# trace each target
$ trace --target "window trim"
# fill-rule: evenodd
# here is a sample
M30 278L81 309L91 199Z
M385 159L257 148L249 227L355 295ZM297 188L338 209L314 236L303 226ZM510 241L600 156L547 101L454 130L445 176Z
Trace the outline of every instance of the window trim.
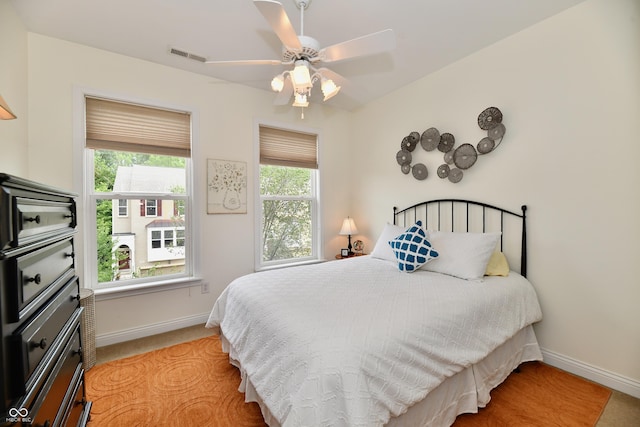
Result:
M321 192L322 161L321 154L322 135L320 129L293 125L289 123L284 123L261 119L255 119L254 124L254 189L254 235L255 242L254 255L254 270L258 271L316 263L324 261L323 249L323 232ZM274 261L266 263L262 262L262 197L260 193L260 125L288 131L315 134L317 138L317 161L318 167L312 175L312 196L315 195L315 202L312 202L312 221L316 221L312 229L312 256L303 258ZM307 196L295 199L308 199Z
M199 158L199 111L193 107L173 104L163 101L138 98L126 94L104 91L81 86L73 86L73 123L74 189L80 195L77 200L79 238L75 240L77 259L76 268L81 280L81 286L93 289L98 300L160 292L174 289L197 286L202 282L201 271L201 251L196 250L200 245L200 216L201 202L196 195L204 192L203 183L193 178L201 175L201 166L193 160ZM90 197L93 193L93 189L88 183L88 177L94 177L93 162L93 150L85 149L85 100L86 96L112 99L164 109L189 112L191 116L191 157L187 158L186 181L190 193L185 201L190 227L186 237L189 244L185 246L186 255L190 261L189 267L185 266L186 272L178 277L167 275L156 281L133 280L128 284L115 287L97 287L97 277L87 272L97 271L97 260L92 256L85 256L85 254L95 254L97 250L95 226L96 221L95 201ZM122 194L112 193L112 199L127 198ZM158 195L157 198L170 199L172 195Z

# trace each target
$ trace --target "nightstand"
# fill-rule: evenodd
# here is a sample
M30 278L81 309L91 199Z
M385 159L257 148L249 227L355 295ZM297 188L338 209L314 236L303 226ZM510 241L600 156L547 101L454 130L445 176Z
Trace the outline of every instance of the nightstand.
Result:
M339 260L339 259L343 259L352 258L354 257L366 255L365 253L354 253L353 255L349 256L343 256L340 254L338 254L334 257Z

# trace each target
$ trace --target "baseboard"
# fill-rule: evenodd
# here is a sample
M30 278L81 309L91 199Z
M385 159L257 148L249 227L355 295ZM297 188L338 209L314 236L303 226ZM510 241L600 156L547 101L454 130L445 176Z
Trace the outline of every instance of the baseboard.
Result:
M576 375L598 383L610 388L632 396L636 398L640 398L640 382L636 380L602 369L572 358L541 348L544 362L550 365Z
M174 319L164 322L129 329L110 333L101 334L96 336L96 347L100 347L119 343L172 331L174 330L206 323L209 313L204 313L196 315Z

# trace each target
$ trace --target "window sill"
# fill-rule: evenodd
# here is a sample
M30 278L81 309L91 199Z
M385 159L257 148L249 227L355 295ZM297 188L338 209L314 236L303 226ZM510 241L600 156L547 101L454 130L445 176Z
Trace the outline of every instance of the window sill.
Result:
M198 277L187 277L183 278L162 281L158 281L151 283L146 283L98 289L94 289L95 299L98 301L122 298L132 296L168 291L170 290L197 286L201 286L202 278Z
M278 264L256 267L255 271L257 272L261 271L265 271L278 269L292 267L307 265L316 264L326 262L326 259L320 259L317 258L313 259L296 262Z

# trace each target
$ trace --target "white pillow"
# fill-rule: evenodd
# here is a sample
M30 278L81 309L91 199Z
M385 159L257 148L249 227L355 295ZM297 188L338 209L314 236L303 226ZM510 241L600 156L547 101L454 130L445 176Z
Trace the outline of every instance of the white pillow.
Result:
M397 260L389 242L405 232L407 228L387 223L386 223L384 228L378 239L374 248L370 255L373 257L396 262Z
M422 269L446 274L468 280L481 279L484 275L488 263L502 233L473 233L455 232L429 231L427 236L432 245L438 250L439 257L424 265Z

